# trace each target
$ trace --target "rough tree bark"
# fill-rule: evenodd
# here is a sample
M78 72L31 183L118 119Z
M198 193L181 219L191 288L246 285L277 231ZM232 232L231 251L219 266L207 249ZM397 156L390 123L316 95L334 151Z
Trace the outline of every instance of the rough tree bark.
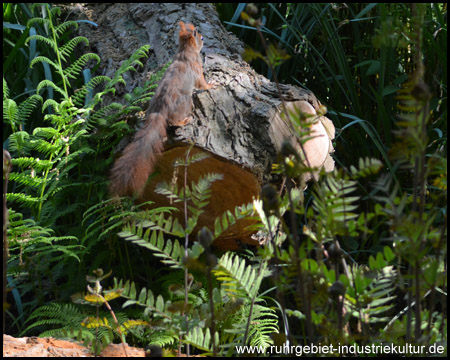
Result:
M157 165L158 175L150 181L143 196L143 200L153 200L159 205L168 204L164 197L155 195L154 188L157 183L164 180L170 183L178 175L179 186L183 184L183 173L175 174L172 165L175 158L183 156L190 142L195 144L195 151L209 152L212 157L189 168L189 184L200 176L212 172L224 174L224 180L214 184L211 201L198 226L207 226L212 230L214 219L226 210L234 210L235 206L247 203L259 195L260 185L269 180L270 166L284 139L288 139L299 147L291 124L281 116L281 101L275 84L253 70L241 57L244 45L223 27L213 6L209 4L141 4L131 3L109 4L79 4L71 8L75 18L85 17L100 25L97 29L82 25L79 31L90 40L90 50L97 53L106 65L103 69L104 74L110 76L117 70L121 61L128 58L136 49L145 44L150 44L151 52L143 70L129 75L125 92L129 92L147 78L150 72L154 71L171 60L177 49L178 20L193 23L204 37L205 79L215 81L218 85L215 89L196 92L194 96L194 121L184 127L171 129L166 149ZM316 116L318 120L312 127L313 138L304 145L310 165L319 168L324 167L328 172L334 168L334 162L330 155L333 150L331 140L334 136L334 128L329 118ZM300 108L303 112L315 115L320 103L311 92L289 85L280 85L283 97L289 108ZM239 242L253 242L249 232L244 229L247 223L238 223L215 244L221 248L235 248ZM120 97L120 91L115 96Z

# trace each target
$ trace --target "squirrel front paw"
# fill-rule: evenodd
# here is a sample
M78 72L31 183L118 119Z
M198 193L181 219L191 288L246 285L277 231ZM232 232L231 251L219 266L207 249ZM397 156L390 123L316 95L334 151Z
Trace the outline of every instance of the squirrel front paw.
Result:
M208 89L216 88L219 84L214 80L210 80L209 82L208 80L207 87L208 85Z

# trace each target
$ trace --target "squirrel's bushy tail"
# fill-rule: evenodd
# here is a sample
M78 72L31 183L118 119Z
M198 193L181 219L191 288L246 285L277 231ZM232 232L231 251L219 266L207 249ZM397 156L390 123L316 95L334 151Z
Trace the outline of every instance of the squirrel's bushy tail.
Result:
M147 120L145 126L137 132L132 142L126 146L121 157L115 161L111 171L109 191L111 195L124 196L134 196L139 197L142 193L149 176L153 169L158 156L163 151L163 142L166 137L166 119L160 113L152 113Z

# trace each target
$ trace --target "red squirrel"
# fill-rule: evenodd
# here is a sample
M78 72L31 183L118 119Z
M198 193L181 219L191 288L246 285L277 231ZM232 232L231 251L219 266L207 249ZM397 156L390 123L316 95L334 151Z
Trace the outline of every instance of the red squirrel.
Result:
M179 47L172 63L167 70L150 102L145 125L135 135L133 141L126 146L121 157L116 160L111 170L109 191L112 196L134 196L138 197L142 194L149 176L153 170L158 156L163 151L163 143L167 135L167 129L168 125L182 126L188 123L192 118L190 114L192 110L192 96L194 88L199 89L210 89L214 85L206 82L203 73L202 59L200 53L203 46L203 38L192 24L186 24L180 20Z

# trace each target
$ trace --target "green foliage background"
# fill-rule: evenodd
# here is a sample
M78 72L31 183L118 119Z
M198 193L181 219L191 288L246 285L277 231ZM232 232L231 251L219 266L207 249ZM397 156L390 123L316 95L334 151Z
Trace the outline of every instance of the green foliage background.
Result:
M204 354L236 355L235 345L281 345L287 338L294 344L341 342L347 344L388 343L447 344L446 296L447 172L447 4L258 4L254 8L241 3L216 4L224 25L251 46L243 56L256 58L251 65L269 78L310 89L327 108L338 132L335 141L337 170L310 185L306 193L290 188L290 184L307 171L291 148L284 148L274 169L287 180L280 197L277 189L265 187L259 201L225 214L193 244L181 243L190 233L209 198L211 182L220 181L220 174L213 174L183 189L172 189L169 184L160 184L159 193L189 204L191 210L186 229L171 218L171 208L143 211L128 198L117 202L107 199L107 176L117 144L124 135L132 132L129 122L150 98L165 69L117 103L103 104L106 94L114 95L117 84L124 83L123 73L140 68L150 48L140 47L112 78L94 75L103 58L82 51L87 39L72 34L78 26L95 26L92 22L61 21L59 9L43 4L3 4L4 22L3 53L3 145L14 159L7 195L9 213L8 236L9 243L7 333L26 336L36 334L76 338L97 350L124 335L129 343L141 346L150 343L185 351L191 346ZM210 249L209 243L237 219L250 216L258 220L256 227L269 239L264 247L219 255ZM86 295L86 275L98 268L113 269L113 282L105 276L87 278L96 288ZM303 114L291 118L298 129L308 130ZM115 312L108 312L104 302L110 302ZM187 156L186 163L200 161Z
M369 156L378 158L389 164L387 153L392 146L396 120L398 113L395 94L414 69L409 33L413 28L410 4L363 4L359 3L331 4L290 3L276 4L257 4L262 22L261 32L268 41L289 55L290 59L275 68L279 82L301 86L311 90L321 102L328 107L328 115L338 127L336 157L343 165L356 163L358 158ZM424 7L423 42L422 47L425 70L424 80L431 88L432 98L433 121L427 132L436 148L445 142L447 105L447 65L446 4L429 4ZM240 19L239 12L245 9L245 4L220 4L219 11L226 26L254 49L262 49L261 40L255 30ZM271 71L264 62L257 61L251 64L261 73L273 79Z

